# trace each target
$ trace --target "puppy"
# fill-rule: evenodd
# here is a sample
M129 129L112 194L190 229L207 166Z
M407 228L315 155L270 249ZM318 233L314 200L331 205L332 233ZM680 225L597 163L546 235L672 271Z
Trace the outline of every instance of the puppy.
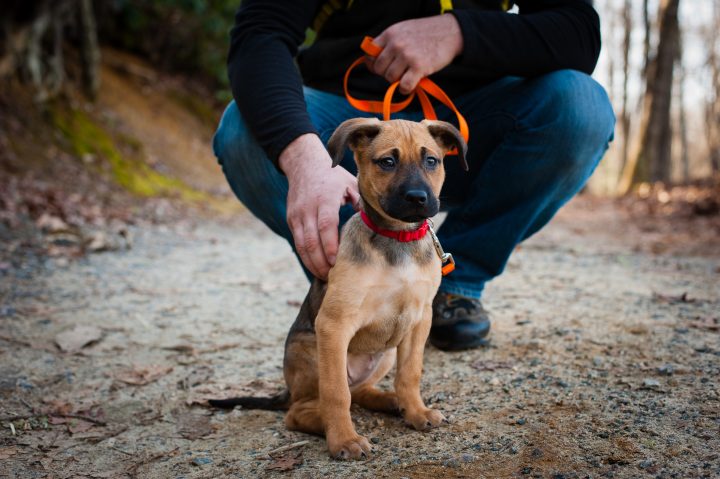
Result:
M326 436L330 455L342 459L358 459L366 456L371 448L368 440L356 433L350 414L351 402L376 412L401 413L406 422L417 430L424 430L440 425L445 419L441 413L425 406L420 394L424 346L431 326L432 302L441 281L442 250L428 224L427 219L439 211L439 195L444 179L444 155L456 148L463 167L467 170L465 141L450 123L425 120L419 123L401 120L382 121L361 118L344 121L329 139L328 148L335 167L342 159L347 146L352 150L357 164L361 211L352 217L343 228L336 263L330 271L327 283L315 280L288 335L285 345L284 369L287 391L271 398L237 398L210 401L212 406L229 408L239 405L247 408L288 409L284 420L289 429ZM375 385L398 362L393 392L379 390Z

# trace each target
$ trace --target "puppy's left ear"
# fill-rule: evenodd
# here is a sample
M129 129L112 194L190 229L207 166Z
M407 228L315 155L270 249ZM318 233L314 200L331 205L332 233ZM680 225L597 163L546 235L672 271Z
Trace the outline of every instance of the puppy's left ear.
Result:
M431 135L440 146L445 149L445 152L452 150L453 148L457 148L459 158L461 165L466 172L470 169L466 160L467 145L464 139L458 130L451 124L443 121L427 120L421 122L426 125Z
M332 167L337 166L344 157L345 149L347 147L354 151L358 148L367 144L378 135L381 129L381 122L376 118L355 118L344 121L334 132L328 141L327 148L330 155L333 161Z

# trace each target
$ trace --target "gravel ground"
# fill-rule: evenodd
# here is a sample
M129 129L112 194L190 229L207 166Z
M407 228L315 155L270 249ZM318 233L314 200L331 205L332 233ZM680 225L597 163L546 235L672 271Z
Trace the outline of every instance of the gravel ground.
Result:
M446 353L427 346L423 382L423 397L449 417L451 424L428 433L413 432L399 418L352 409L357 428L375 443L376 453L366 462L341 463L329 459L323 439L285 430L281 412L251 411L214 412L198 404L206 397L238 390L261 395L281 387L282 343L308 286L287 246L246 215L231 221L209 218L179 221L167 226L134 227L132 249L72 260L27 261L22 267L0 264L0 477L187 478L234 477L386 477L390 478L485 477L720 477L720 247L704 248L703 255L683 253L686 243L657 255L641 247L643 237L611 203L580 199L570 204L547 229L523 245L512 258L505 274L487 288L485 303L494 316L491 347L467 352Z

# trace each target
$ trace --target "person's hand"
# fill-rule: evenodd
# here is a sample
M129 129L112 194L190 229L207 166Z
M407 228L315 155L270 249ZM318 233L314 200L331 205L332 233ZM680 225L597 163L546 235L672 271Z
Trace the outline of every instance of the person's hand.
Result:
M356 177L340 166L332 168L332 160L318 136L311 134L306 134L297 138L284 149L279 158L279 166L288 178L289 188L287 203L287 220L295 243L296 249L304 265L318 278L326 280L329 270L335 263L339 241L339 208L346 203L350 203L356 208L359 201L359 195Z
M463 51L463 38L458 22L451 13L437 16L403 21L390 26L374 39L374 43L384 49L376 58L368 57L368 65L371 71L386 78L390 82L400 81L399 88L402 94L408 94L415 89L420 79L436 72L448 65Z

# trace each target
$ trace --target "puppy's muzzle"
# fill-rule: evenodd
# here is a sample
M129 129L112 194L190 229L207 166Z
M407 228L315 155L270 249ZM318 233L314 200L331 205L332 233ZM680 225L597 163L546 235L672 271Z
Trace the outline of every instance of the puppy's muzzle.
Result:
M399 188L399 191L388 198L386 202L381 201L383 208L387 214L396 219L406 222L417 222L433 216L437 214L439 209L439 201L427 185L407 185L409 186Z

